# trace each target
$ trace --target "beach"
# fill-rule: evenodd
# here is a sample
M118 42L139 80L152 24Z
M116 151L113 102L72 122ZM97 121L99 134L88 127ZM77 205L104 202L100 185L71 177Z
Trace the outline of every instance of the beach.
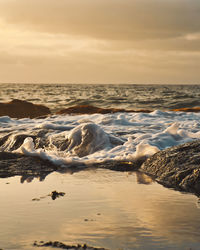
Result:
M9 116L5 114L0 117L0 167L1 204L0 212L3 225L1 232L1 240L0 249L29 249L42 248L50 249L53 245L58 248L65 245L85 248L121 249L198 249L199 241L199 200L198 196L199 188L199 159L196 155L199 149L200 128L198 108L198 97L200 93L200 87L194 86L197 92L191 92L189 86L172 86L173 92L169 86L141 86L97 85L93 86L59 85L54 86L56 91L51 92L52 85L30 85L25 89L23 84L1 88L1 103L16 105L19 113L21 109L19 105L31 107L23 117L17 117L17 113ZM34 113L36 117L30 117L34 114L29 112L36 107L40 111L42 106L48 107L46 114ZM137 91L144 99L139 101L135 98ZM116 93L124 99L117 102ZM170 160L170 167L162 167ZM172 110L181 108L191 108L189 110ZM190 157L196 161L189 160L190 164L185 164ZM158 96L151 97L151 90ZM165 101L166 92L169 94ZM177 160L180 154L182 159ZM154 163L158 169L155 170Z

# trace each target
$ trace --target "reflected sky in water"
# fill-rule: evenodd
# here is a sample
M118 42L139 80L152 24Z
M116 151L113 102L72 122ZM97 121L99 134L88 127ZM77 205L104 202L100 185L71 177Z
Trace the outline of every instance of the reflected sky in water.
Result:
M200 210L198 207L198 198L190 194L185 194L165 188L152 181L149 177L140 173L115 172L113 171L100 169L94 170L95 169L78 172L73 174L68 173L64 174L54 173L47 176L45 181L41 182L37 179L28 179L29 182L20 183L20 177L14 177L6 179L0 179L0 197L1 201L0 212L1 221L0 236L0 248L6 249L33 249L32 244L35 240L54 241L61 241L67 244L74 243L86 243L89 245L103 247L111 249L198 249L200 242ZM52 200L48 194L55 190L62 192L66 192L65 196Z

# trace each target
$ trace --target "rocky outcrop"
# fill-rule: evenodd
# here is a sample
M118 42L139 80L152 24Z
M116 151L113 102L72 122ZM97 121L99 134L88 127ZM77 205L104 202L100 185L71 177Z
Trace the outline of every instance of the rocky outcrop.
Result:
M59 167L48 161L35 156L28 156L17 153L5 151L0 152L0 178L5 178L18 175L21 176L21 182L28 181L30 182L35 177L43 180L50 173L54 171L63 172L68 172L72 173L88 168L104 168L117 171L134 171L139 169L140 172L147 174L160 183L167 187L174 188L182 191L191 192L200 195L200 140L188 143L166 149L155 154L149 158L141 158L136 161L131 162L121 161L109 161L98 163L93 163L90 165L86 165L82 163L78 164L77 163L68 165L65 167ZM7 140L9 140L9 136L4 136L0 141L1 148L8 150L14 150L19 148L28 134L21 134L14 137L12 147L6 148ZM45 145L48 146L48 141L45 137L46 131L37 131L36 135L31 135L36 148L41 148Z
M30 102L15 99L10 102L6 103L0 103L0 116L8 116L14 118L34 118L42 116L45 116L51 113L49 108L43 105L34 104Z
M190 108L184 108L172 109L172 111L178 112L176 111L187 112L200 112L200 107L194 107Z
M141 163L139 162L132 163L130 162L117 162L109 161L101 163L93 164L87 166L82 163L73 165L74 164L68 165L67 164L66 168L61 166L57 166L49 161L50 160L45 160L35 156L29 156L22 154L18 153L4 152L0 152L0 178L6 178L14 176L21 176L21 182L24 182L25 180L30 181L35 178L39 178L41 181L45 179L47 175L55 171L62 173L72 173L77 172L83 170L87 168L103 168L118 171L128 171L137 170Z
M76 105L78 106L74 106L64 109L63 109L57 112L57 114L93 114L97 113L104 114L110 113L125 112L140 112L149 113L153 111L149 110L128 110L124 109L108 108L101 108L89 105Z
M200 140L196 141L177 146L166 149L155 154L144 162L141 167L141 171L153 177L160 183L168 187L174 188L180 190L194 193L200 196Z
M26 156L22 154L6 152L0 152L0 178L5 178L13 176L21 176L21 182L22 182L30 177L32 178L36 177L42 180L50 173L54 171L59 169L59 168L51 163L47 160L43 160L37 157L27 156Z
M11 101L6 103L0 103L0 116L8 116L12 118L36 118L49 115L51 112L49 108L43 105L34 104L30 102L22 100L15 99ZM59 115L66 114L93 114L97 113L102 114L112 113L123 112L134 112L138 113L142 112L145 113L149 113L153 111L151 110L147 110L143 109L139 110L131 110L112 108L101 108L89 105L78 105L70 107L69 107L65 109L61 109L55 113Z

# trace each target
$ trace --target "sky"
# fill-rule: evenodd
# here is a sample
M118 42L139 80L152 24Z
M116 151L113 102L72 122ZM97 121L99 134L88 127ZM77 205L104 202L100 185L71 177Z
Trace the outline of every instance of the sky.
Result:
M200 0L41 0L0 0L0 82L63 83L143 83L196 84L200 83Z

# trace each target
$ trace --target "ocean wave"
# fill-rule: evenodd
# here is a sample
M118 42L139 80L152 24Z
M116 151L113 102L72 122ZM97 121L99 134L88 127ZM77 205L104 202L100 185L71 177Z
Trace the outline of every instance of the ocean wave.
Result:
M161 150L200 138L200 113L194 113L166 112L157 110L151 113L117 113L103 114L81 115L60 115L48 117L41 119L20 119L18 120L5 117L0 118L0 125L6 124L6 128L0 127L0 151L16 152L46 159L57 165L61 165L66 167L72 164L78 165L82 164L86 165L102 163L107 161L118 162L122 161L134 163L143 160ZM8 133L5 129L9 130Z

